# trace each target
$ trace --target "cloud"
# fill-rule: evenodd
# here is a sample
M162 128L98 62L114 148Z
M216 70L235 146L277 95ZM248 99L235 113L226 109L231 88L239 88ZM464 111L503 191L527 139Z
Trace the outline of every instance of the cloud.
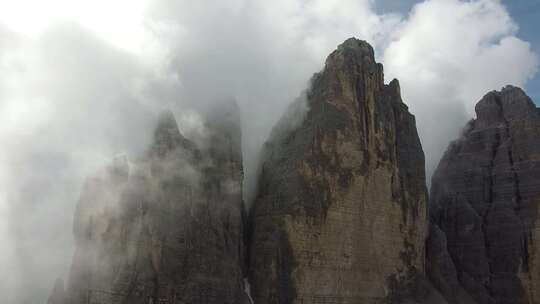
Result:
M4 296L5 303L35 303L42 300L50 286L51 279L65 271L70 262L72 253L72 216L84 176L92 172L117 153L125 151L135 152L141 150L146 143L146 134L151 132L151 114L137 102L137 80L145 75L134 58L103 43L99 38L73 24L65 24L51 29L37 39L29 39L15 34L3 50L0 60L1 87L0 108L0 140L3 144L3 152L0 158L0 231L2 258L0 262L0 291Z
M373 2L349 0L344 1L326 0L298 1L279 0L270 2L237 0L217 3L213 1L179 1L165 0L153 2L149 5L145 20L147 27L155 36L161 50L166 50L163 58L170 64L163 64L167 67L163 72L166 78L178 80L178 87L170 97L178 102L195 103L200 107L227 99L235 99L242 110L244 162L246 169L246 196L249 201L256 182L256 171L259 151L273 126L293 100L305 89L312 74L322 69L325 58L335 47L349 37L354 36L384 45L389 42L387 32L399 24L400 17L394 14L378 15L373 12Z
M450 140L457 138L466 121L474 117L474 105L486 93L492 90L499 89L508 84L523 86L536 72L538 64L537 55L532 52L528 43L516 37L518 28L499 1L491 0L466 1L448 0L429 0L416 5L408 17L397 31L393 33L393 40L385 50L383 59L388 76L398 78L402 84L404 99L417 118L417 123L426 155L428 176L431 175Z
M0 155L0 238L5 241L1 244L0 273L0 290L6 303L42 303L57 277L67 270L73 250L71 220L83 180L117 153L127 153L131 158L141 153L149 142L155 114L166 107L172 109L184 134L197 134L202 127L199 113L225 101L236 99L242 112L244 161L246 172L246 189L254 189L258 153L276 121L307 86L310 76L323 67L325 57L340 43L351 36L367 40L374 45L379 60L384 63L388 81L399 77L405 101L415 115L428 161L428 171L432 170L449 141L457 136L465 121L472 116L472 105L486 92L509 83L523 85L537 68L537 60L527 43L516 37L517 26L497 0L458 1L454 0L427 0L415 6L408 16L375 12L376 1L334 0L219 1L149 0L129 11L129 18L107 19L111 35L99 24L98 12L107 8L106 2L98 1L95 7L79 10L67 20L52 22L43 16L40 22L48 25L37 34L20 33L6 18L7 27L0 27L0 140L5 148ZM76 15L93 11L78 23ZM65 18L71 10L66 9L61 15ZM1 274L8 274L10 279L2 279ZM123 11L115 5L114 12Z

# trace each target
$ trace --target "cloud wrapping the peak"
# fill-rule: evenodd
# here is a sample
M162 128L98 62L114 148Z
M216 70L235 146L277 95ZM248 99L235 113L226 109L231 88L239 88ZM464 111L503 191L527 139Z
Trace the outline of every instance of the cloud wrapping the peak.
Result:
M538 62L537 55L531 51L530 45L516 37L518 27L508 14L507 10L496 0L461 1L455 0L429 0L416 5L402 25L393 35L393 40L385 50L383 62L388 76L398 78L402 85L404 99L417 119L417 124L426 156L428 176L433 172L449 141L457 138L466 121L474 117L474 105L486 93L492 90L497 90L508 84L521 86L536 73Z
M271 129L292 101L306 89L311 75L323 68L325 58L339 43L352 36L369 41L374 46L378 60L385 65L386 81L399 77L404 100L415 115L427 159L427 170L431 173L449 141L456 138L467 120L473 117L473 105L484 93L507 84L523 85L536 71L539 62L528 44L516 36L518 27L498 0L428 0L418 3L407 16L391 12L377 14L374 0L282 0L270 1L236 0L232 1L142 0L123 19L121 6L111 8L120 15L116 21L107 13L107 32L99 19L99 12L107 9L107 1L85 2L90 14L80 19L83 10L67 9L62 12L63 20L47 20L47 14L58 15L46 9L38 22L48 26L32 34L18 32L29 19L23 15L2 20L10 11L9 1L0 2L0 59L0 140L5 148L0 155L0 240L0 252L8 253L0 256L0 291L3 303L43 303L57 276L66 275L73 249L71 221L83 179L116 154L125 152L131 157L141 153L149 143L155 114L168 107L176 114L182 132L196 134L202 127L197 111L206 110L224 101L236 100L241 109L246 188L254 189L258 154ZM18 6L14 12L25 12Z

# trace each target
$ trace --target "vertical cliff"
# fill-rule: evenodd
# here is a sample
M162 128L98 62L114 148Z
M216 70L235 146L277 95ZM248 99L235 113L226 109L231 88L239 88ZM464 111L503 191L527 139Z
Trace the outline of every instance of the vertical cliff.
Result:
M75 214L74 227L76 250L67 288L67 300L69 304L97 303L101 304L174 303L219 303L242 304L246 301L243 284L244 246L243 241L242 164L238 110L235 106L220 108L219 117L210 117L206 126L204 145L200 146L182 136L172 113L164 113L160 118L155 131L153 142L145 158L133 164L119 158L101 174L89 179L86 183Z
M257 196L250 215L250 277L253 298L257 304L324 303L394 303L417 296L424 271L424 243L427 226L424 156L417 133L414 119L401 99L397 79L385 86L382 65L375 62L373 48L364 41L349 38L327 58L324 70L313 77L310 90L291 107L288 114L279 122L265 146Z
M538 205L540 201L540 112L526 94L519 88L508 86L501 91L488 93L476 106L477 118L469 123L460 139L451 144L440 163L433 177L431 205L432 232L428 243L429 273L434 283L453 303L462 303L454 297L464 289L478 304L529 304L540 303L540 257L537 251L540 247L540 239L538 217Z

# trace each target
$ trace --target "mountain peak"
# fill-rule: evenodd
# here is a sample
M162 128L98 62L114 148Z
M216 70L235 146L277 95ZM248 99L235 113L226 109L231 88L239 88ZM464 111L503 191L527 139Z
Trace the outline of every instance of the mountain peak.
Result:
M156 133L160 133L165 132L171 134L180 134L178 126L173 113L169 110L164 110L166 111L161 112L158 117L158 122L156 130Z
M467 126L460 139L452 143L441 160L433 177L431 195L431 213L433 238L428 241L428 260L431 265L430 276L437 287L449 298L453 298L464 290L479 304L494 303L531 303L529 299L536 299L540 289L538 276L537 259L534 253L538 251L539 245L533 241L540 227L537 212L540 195L540 131L540 116L536 107L522 89L507 85L503 90L488 92L476 106L477 119ZM468 303L460 300L449 303ZM461 278L475 278L465 280Z
M354 38L349 38L339 45L336 50L329 55L326 61L327 68L334 66L338 68L346 68L360 65L362 70L365 67L376 65L373 47L368 42Z
M527 117L530 115L536 115L537 111L534 103L521 88L509 85L504 87L501 91L492 91L486 94L476 105L475 109L477 116L477 122L480 127L486 127L493 124L502 123Z
M348 49L353 50L371 55L374 57L374 52L373 48L367 41L358 39L354 37L351 37L346 40L341 44L339 45L337 49L340 50L344 50Z
M397 303L392 299L413 297L417 275L423 273L423 262L426 201L424 158L413 116L402 103L397 79L385 87L383 80L383 67L375 61L373 49L367 42L352 38L342 43L328 58L324 70L313 77L310 88L280 120L263 152L258 189L250 214L252 221L250 236L251 248L250 275L254 303ZM385 236L374 240L370 226L384 226ZM379 253L384 253L384 257L374 257ZM304 109L300 104L304 102L308 105ZM376 259L377 265L370 262Z
M169 109L159 114L156 129L155 127L153 142L151 150L151 154L162 158L170 152L180 148L189 149L193 148L192 143L183 136L180 131L174 115Z

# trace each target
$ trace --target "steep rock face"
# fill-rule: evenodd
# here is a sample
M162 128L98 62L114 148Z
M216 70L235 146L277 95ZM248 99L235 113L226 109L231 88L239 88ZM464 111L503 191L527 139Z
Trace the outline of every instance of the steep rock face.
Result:
M128 303L132 304L143 303L216 303L242 304L246 301L243 284L244 245L243 240L242 165L238 108L228 107L221 110L219 118L208 119L205 146L199 147L181 135L172 113L162 114L156 129L153 143L145 160L130 165L125 159L118 159L100 175L89 179L84 187L74 220L74 233L76 241L76 250L67 288L68 304L91 303L109 304Z
M328 57L324 70L313 77L311 89L293 105L287 115L278 123L265 147L258 192L250 217L250 279L254 301L258 304L323 303L396 303L403 299L417 296L424 268L424 244L427 226L424 156L417 133L414 119L401 99L397 79L385 86L382 65L375 62L373 49L368 43L353 38L346 41Z
M540 112L520 88L508 86L501 91L488 93L476 106L477 118L469 123L462 137L450 145L433 177L431 202L432 236L428 244L428 253L431 266L429 273L436 285L449 298L463 287L477 303L517 304L524 303L531 304L540 303L540 261L537 251L540 247L538 215L538 205L540 198ZM435 236L436 230L440 230L446 240L446 246L441 246L441 240Z

